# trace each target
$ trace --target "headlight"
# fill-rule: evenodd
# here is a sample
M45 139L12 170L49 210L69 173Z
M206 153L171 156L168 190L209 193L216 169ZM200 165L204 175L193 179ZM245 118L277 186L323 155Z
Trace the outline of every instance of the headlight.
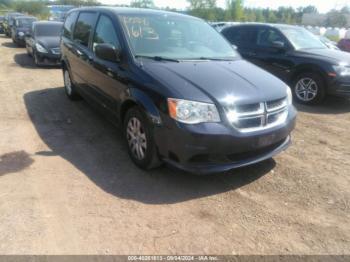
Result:
M288 85L287 87L287 101L288 105L292 105L293 101L293 97L291 89Z
M24 32L18 32L18 36L23 37L25 35Z
M337 65L332 67L334 68L334 69L337 74L341 76L350 76L350 65Z
M48 53L48 52L43 46L38 43L36 43L35 46L38 52L43 53Z
M185 100L168 98L168 103L169 113L172 118L180 122L188 124L195 124L207 122L220 122L220 118L219 114L215 105L210 103L205 103Z

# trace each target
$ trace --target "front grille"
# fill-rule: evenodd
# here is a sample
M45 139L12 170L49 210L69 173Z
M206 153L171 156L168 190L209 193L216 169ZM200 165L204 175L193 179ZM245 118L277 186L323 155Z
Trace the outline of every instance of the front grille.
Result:
M264 102L251 104L237 105L230 107L226 108L228 119L235 128L242 132L250 132L269 128L275 126L279 125L285 121L288 115L288 105L287 98L280 99Z
M61 54L61 52L60 48L52 48L51 51L52 53L57 55Z

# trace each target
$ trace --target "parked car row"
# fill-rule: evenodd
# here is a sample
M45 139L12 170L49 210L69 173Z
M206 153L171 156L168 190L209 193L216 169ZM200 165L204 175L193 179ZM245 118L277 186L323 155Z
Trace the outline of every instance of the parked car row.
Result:
M61 54L59 45L63 23L62 22L40 21L35 17L29 16L19 13L8 13L5 17L5 35L12 37L13 42L19 46L25 46L28 54L33 57L34 61L37 66L46 65L61 65Z
M272 157L287 148L291 142L291 133L294 128L297 114L292 102L294 96L298 102L306 104L320 103L326 95L350 96L350 56L343 52L329 49L316 37L303 28L291 26L262 24L234 25L223 29L222 34L200 19L176 13L161 11L126 8L91 7L75 9L68 12L64 24L53 22L34 22L31 33L26 36L27 53L33 56L37 65L45 63L62 65L65 93L72 100L83 98L100 109L109 118L121 126L130 157L137 166L144 169L151 169L165 162L182 170L203 174L226 171L259 162Z

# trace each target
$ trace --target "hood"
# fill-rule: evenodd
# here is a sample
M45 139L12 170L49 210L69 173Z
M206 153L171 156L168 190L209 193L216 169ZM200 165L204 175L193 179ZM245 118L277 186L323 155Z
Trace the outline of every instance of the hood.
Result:
M346 62L350 64L350 54L339 50L329 49L310 49L306 50L300 50L296 51L296 54L313 58L325 60L334 64L338 64L340 62Z
M44 46L44 47L49 49L54 48L55 48L59 47L60 43L60 37L36 37L37 42Z
M204 102L215 102L222 105L229 104L233 102L237 104L246 104L274 100L286 97L286 84L269 73L244 60L227 61L179 62L181 63L169 62L144 62L143 69L147 72L154 78L165 86L165 88L171 88L171 94L175 93L178 98Z

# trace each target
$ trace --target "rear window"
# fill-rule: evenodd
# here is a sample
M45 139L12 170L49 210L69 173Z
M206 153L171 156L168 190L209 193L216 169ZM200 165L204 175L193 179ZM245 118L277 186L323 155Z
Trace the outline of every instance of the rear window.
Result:
M96 21L97 15L96 13L88 12L82 12L80 14L75 27L73 40L84 46L88 47L89 41L90 36Z
M47 36L49 37L60 36L62 28L62 26L64 25L56 23L58 24L39 24L35 25L35 36Z
M68 15L65 21L63 29L63 36L70 39L72 38L73 28L78 15L78 12L73 12Z

